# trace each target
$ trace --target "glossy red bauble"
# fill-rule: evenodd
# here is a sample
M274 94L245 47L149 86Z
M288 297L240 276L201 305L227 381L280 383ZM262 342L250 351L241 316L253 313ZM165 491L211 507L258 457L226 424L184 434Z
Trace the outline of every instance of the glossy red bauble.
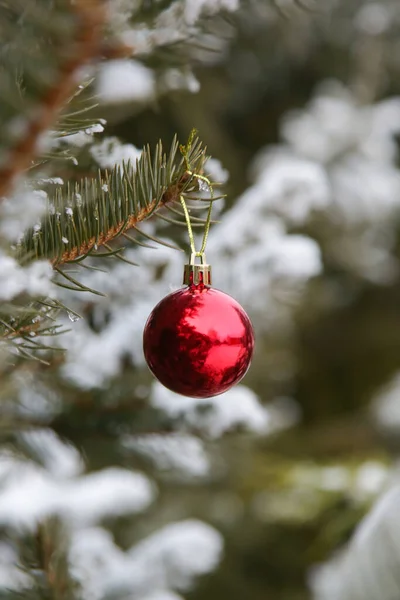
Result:
M145 326L143 340L145 358L150 369L158 380L166 387L175 392L189 397L204 398L215 396L224 392L240 381L247 371L252 357L254 344L254 335L251 323L243 308L230 296L220 291L202 284L197 285L193 284L170 294L158 303L150 315Z

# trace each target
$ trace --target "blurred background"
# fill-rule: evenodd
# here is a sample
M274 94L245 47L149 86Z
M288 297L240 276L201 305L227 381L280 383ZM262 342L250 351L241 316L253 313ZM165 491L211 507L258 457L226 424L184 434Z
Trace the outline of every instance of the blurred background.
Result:
M103 64L93 84L102 101L96 112L107 120L104 135L82 150L76 173L57 171L62 178L77 177L94 161L103 167L162 139L167 146L175 133L184 141L195 126L213 158L206 168L214 180L222 182L227 197L217 205L206 256L213 267L214 285L237 298L254 321L257 344L252 367L238 387L207 403L175 396L153 380L141 355L141 332L147 315L160 299L181 283L183 255L168 248L129 248L127 253L140 267L117 264L110 275L87 272L87 284L108 293L107 299L64 297L86 319L76 320L61 342L69 349L65 364L43 372L19 374L16 384L20 405L33 412L33 403L50 416L50 429L22 434L11 441L49 472L43 488L35 488L33 474L26 471L19 483L19 494L67 488L79 507L60 510L75 522L71 553L86 599L287 600L398 600L400 596L400 487L397 459L400 448L400 178L398 146L400 131L400 14L397 0L245 1L235 10L210 17L202 35L183 53L175 47L131 63L136 83L128 92L115 85L122 67L120 59ZM6 485L0 510L4 536L15 524L47 513L42 501L33 498L29 508L15 509L16 490ZM186 245L186 233L160 221L148 224L147 233ZM95 496L73 487L83 477L105 477ZM3 549L3 572L16 557ZM131 493L128 475L137 477ZM129 555L131 563L123 565L122 554ZM3 590L10 582L3 573Z

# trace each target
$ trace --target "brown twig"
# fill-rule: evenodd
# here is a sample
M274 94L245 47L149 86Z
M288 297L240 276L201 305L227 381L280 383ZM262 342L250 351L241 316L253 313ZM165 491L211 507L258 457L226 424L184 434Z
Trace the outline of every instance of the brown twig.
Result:
M96 237L92 237L81 245L67 250L59 257L53 259L52 263L54 267L70 262L86 254L95 247L99 247L108 243L114 239L118 235L131 229L138 223L145 220L154 210L157 205L157 200L152 200L145 208L141 209L137 215L132 215L126 222L122 221L105 232ZM179 183L170 187L164 194L159 204L161 206L167 203L177 201L181 192L182 187L186 178L185 175Z
M82 595L77 593L79 589L79 585L70 572L70 566L68 552L68 547L69 537L65 525L58 516L51 516L39 524L35 533L36 551L38 566L44 576L40 578L39 588L43 596L54 598L54 600L64 600Z
M130 58L135 53L135 49L131 46L126 44L120 43L114 43L104 42L100 50L100 54L103 59L107 59Z
M69 57L60 69L59 78L47 92L41 103L41 109L30 123L25 136L10 153L8 164L0 170L0 198L4 197L9 191L17 175L29 167L38 150L38 142L41 135L49 129L57 116L77 86L76 76L79 69L101 53L102 32L106 19L106 10L102 0L76 0L71 5L76 14L78 25L74 43L69 51Z
M41 324L39 320L38 320L33 323L28 325L23 326L18 329L11 329L8 331L9 332L4 334L3 338L6 339L12 339L20 337L24 335L30 334L31 332L35 332L40 328Z

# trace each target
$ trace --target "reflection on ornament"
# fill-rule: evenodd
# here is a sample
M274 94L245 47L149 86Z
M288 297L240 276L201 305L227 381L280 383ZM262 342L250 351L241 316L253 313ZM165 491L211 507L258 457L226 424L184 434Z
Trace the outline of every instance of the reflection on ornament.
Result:
M210 267L206 265L194 266L189 271L186 265L185 279L188 286L166 296L153 310L146 323L143 337L145 358L150 369L158 380L165 386L176 393L197 398L207 398L223 393L240 381L248 369L252 357L254 345L254 332L249 318L241 306L230 296L203 283L210 281Z

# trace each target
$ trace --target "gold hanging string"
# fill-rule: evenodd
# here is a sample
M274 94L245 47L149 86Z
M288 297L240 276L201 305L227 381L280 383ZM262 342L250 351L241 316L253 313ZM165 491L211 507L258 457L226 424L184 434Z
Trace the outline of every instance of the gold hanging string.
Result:
M187 226L191 252L191 254L197 257L203 258L204 256L210 228L211 221L212 207L214 196L213 187L210 180L205 176L194 173L190 170L190 165L188 159L188 153L195 137L197 133L196 129L192 129L186 146L179 146L184 160L187 174L200 180L199 185L201 190L201 181L203 181L207 186L210 193L210 201L206 218L202 242L200 250L196 251L193 231L188 208L183 194L180 195L180 200L184 214Z
M180 196L180 200L184 214L187 226L189 238L191 253L198 257L203 257L205 250L208 238L210 228L212 211L212 206L214 195L212 186L210 181L207 177L199 175L194 174L188 171L188 175L189 174L207 183L210 191L211 198L208 209L200 251L196 251L194 238L193 231L191 223L189 211L187 207L186 202L182 193Z

